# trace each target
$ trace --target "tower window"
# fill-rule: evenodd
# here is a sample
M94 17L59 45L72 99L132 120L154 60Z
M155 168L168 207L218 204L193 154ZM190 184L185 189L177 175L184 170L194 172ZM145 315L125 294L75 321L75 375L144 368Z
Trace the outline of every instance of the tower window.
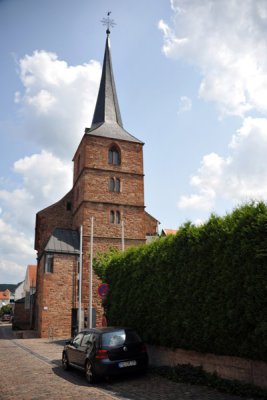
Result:
M114 211L110 211L110 223L113 224L114 222Z
M120 212L118 211L116 211L116 223L119 224L120 222Z
M113 192L114 192L114 186L115 188L114 179L112 178L110 178L110 191Z
M116 178L116 192L119 193L120 191L120 179Z
M117 147L113 146L109 151L109 163L115 165L119 165L120 163L119 151L118 151Z
M46 254L45 259L45 271L43 272L48 273L53 273L53 254Z
M80 169L80 155L78 156L77 167L77 173L79 173Z

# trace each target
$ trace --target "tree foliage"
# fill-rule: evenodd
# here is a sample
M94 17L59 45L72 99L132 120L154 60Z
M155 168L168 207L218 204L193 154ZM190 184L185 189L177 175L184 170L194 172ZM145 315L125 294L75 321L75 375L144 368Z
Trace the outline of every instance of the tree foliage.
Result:
M266 277L267 245L267 206L263 203L252 203L238 208L224 218L212 215L207 223L199 227L189 223L181 226L175 236L170 235L164 238L160 238L152 243L104 258L105 262L97 265L97 272L111 288L104 304L109 325L126 325L136 327L148 343L163 346L251 358L267 361L267 326L266 317L267 313L266 300L267 281Z
M12 312L12 306L8 305L5 305L1 307L0 314L2 316L5 314L11 314Z

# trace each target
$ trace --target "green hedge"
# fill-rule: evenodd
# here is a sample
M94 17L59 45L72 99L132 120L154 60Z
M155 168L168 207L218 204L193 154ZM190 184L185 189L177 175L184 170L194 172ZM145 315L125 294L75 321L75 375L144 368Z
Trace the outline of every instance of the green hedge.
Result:
M97 264L97 270L102 279L110 285L110 291L104 305L109 325L124 325L136 327L147 343L175 348L182 348L211 353L238 356L267 361L267 326L266 291L267 287L266 272L267 248L267 206L263 203L253 203L234 210L232 214L222 218L212 215L207 223L199 227L188 223L179 228L177 235L161 238L148 245L129 249L123 253L115 252L108 260L101 264L101 256Z

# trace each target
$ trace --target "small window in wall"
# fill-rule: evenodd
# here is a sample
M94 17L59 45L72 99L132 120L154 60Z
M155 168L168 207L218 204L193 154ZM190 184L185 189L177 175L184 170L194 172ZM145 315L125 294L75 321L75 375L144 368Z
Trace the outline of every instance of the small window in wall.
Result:
M109 151L109 162L110 164L119 165L120 163L119 151L118 150L114 145Z
M120 222L120 212L118 211L116 211L116 223L119 224Z
M69 211L71 211L71 206L72 206L71 202L67 202L66 206L66 210Z
M120 191L120 179L116 178L116 192L119 193Z
M110 178L110 191L113 192L114 192L114 186L115 188L114 179L112 178Z
M77 173L79 173L80 169L80 155L78 156L77 167Z
M48 273L53 273L53 254L46 254L45 259L45 271L43 272Z
M112 223L113 225L114 221L114 211L110 211L110 223Z

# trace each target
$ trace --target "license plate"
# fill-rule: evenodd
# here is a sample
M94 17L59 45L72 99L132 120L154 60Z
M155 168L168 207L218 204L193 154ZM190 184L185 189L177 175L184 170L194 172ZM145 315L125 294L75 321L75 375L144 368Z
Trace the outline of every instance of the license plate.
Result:
M136 366L137 364L136 360L131 360L133 361L129 361L121 362L118 364L119 368L129 367L132 366Z

